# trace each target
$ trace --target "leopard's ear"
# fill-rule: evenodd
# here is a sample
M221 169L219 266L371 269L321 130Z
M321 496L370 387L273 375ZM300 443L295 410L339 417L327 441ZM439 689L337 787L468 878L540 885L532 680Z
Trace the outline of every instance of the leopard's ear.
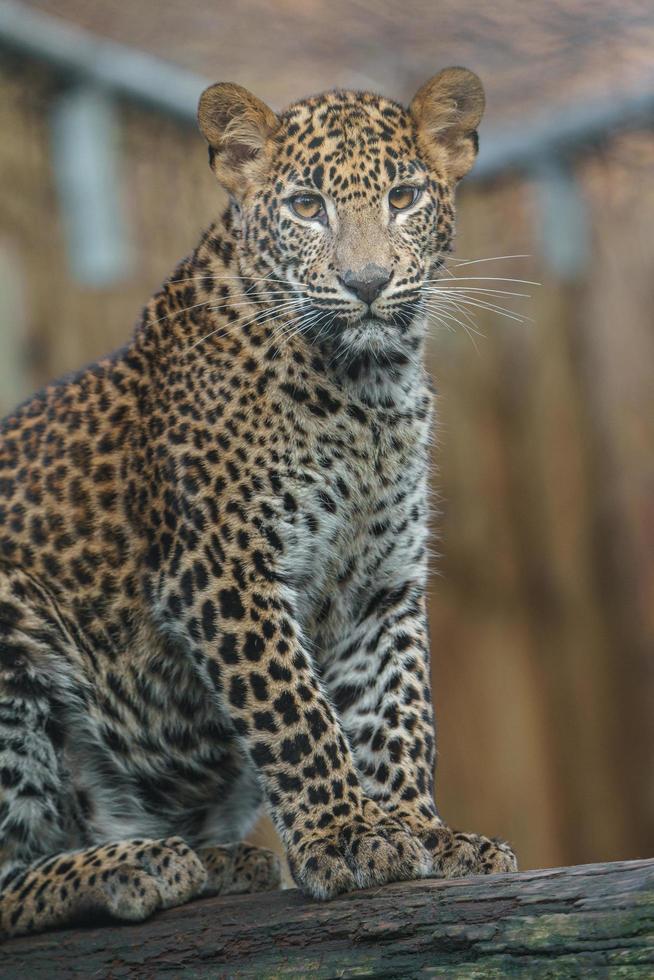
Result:
M241 86L233 83L216 83L205 90L201 96L198 109L199 126L209 145L210 163L220 183L230 192L239 196L248 184L262 175L267 162L267 149L270 140L279 126L279 120L273 111L260 100Z
M485 105L485 97L480 79L470 70L458 66L442 70L426 82L418 91L411 103L410 110L416 124L421 149L434 164L444 164L450 177L457 181L469 171L475 159L478 147L477 128L481 120Z

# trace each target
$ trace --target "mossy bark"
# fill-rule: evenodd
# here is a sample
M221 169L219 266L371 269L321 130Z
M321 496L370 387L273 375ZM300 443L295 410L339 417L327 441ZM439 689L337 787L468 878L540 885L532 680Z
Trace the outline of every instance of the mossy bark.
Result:
M149 978L164 976L194 978L391 978L436 977L440 978L567 977L648 978L654 977L654 860L564 868L447 882L432 880L402 883L347 895L326 904L313 903L294 891L204 900L162 913L143 925L119 926L108 924L11 940L0 949L0 974L3 980L70 977Z

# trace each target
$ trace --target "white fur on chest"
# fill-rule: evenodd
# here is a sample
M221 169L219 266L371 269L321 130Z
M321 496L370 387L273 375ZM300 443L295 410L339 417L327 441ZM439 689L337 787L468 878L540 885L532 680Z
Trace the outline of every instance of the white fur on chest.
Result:
M344 635L370 593L409 574L423 581L427 567L424 557L427 529L428 420L396 423L392 428L374 424L348 446L317 437L313 464L301 466L286 478L298 509L280 516L279 529L284 546L281 569L300 624L313 647Z

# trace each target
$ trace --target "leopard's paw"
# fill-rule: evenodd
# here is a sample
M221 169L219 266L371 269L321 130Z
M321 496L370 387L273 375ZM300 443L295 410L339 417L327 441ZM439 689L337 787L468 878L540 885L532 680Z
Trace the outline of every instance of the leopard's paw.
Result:
M86 921L105 915L124 921L142 921L158 909L183 904L202 892L206 879L206 871L195 854L181 838L172 837L164 840L132 839L62 854L24 870L4 893L0 917L0 934L14 936Z
M154 881L160 896L162 908L168 908L183 904L200 894L205 886L206 878L206 870L195 852L179 837L171 837L158 841L148 842L132 851L128 859L140 865Z
M517 858L508 843L496 838L488 838L478 834L458 832L441 825L424 832L419 835L424 845L432 857L432 874L439 877L455 878L478 874L491 874L517 871Z
M385 815L373 822L361 817L321 837L311 836L288 850L289 863L294 879L305 893L317 899L329 899L342 892L379 885L389 882L424 877L430 873L431 865L430 857L422 843L399 822Z
M278 857L272 851L242 842L237 844L201 848L197 853L207 872L207 880L204 895L237 894L275 890L281 886L281 866Z

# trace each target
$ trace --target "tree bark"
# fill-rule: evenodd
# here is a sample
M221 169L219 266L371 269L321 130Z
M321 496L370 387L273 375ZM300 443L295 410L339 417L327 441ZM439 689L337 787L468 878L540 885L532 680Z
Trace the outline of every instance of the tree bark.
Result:
M193 978L391 978L436 977L440 978L563 977L651 978L654 974L654 859L564 868L452 881L420 880L352 893L322 905L305 898L296 890L202 900L159 914L141 925L105 925L61 931L8 941L0 950L0 976L5 980L47 978L150 978L162 976Z

